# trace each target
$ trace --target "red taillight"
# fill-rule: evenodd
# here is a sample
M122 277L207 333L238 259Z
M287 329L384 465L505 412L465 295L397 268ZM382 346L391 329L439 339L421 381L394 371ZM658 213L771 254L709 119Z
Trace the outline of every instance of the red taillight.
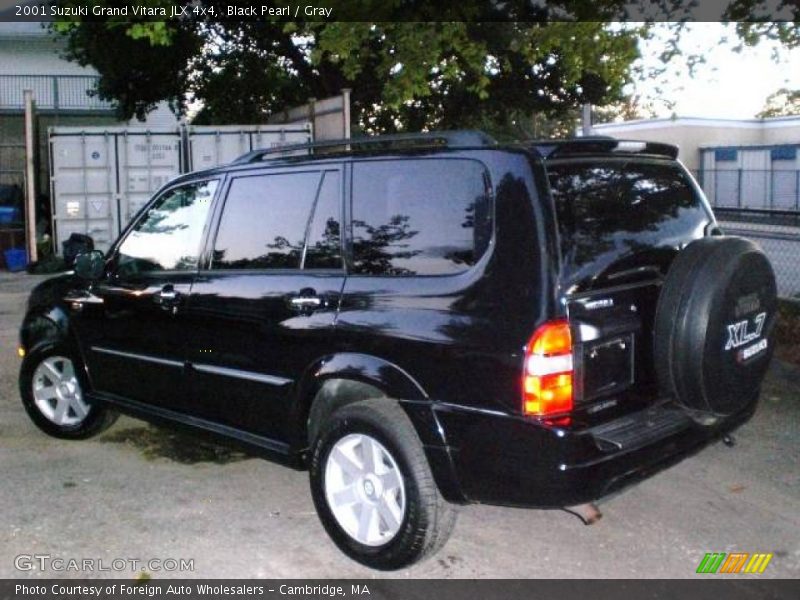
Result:
M548 416L565 413L573 409L573 375L572 342L568 320L556 320L545 323L537 329L526 347L523 380L523 414L534 416Z

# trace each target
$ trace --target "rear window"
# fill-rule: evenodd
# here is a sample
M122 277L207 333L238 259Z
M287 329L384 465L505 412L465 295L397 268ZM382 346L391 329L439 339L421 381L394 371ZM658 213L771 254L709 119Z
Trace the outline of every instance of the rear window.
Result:
M673 253L658 251L677 247L702 236L710 218L692 184L682 168L674 163L592 159L584 161L573 161L548 164L548 174L559 223L565 277L572 285L582 280L604 276L611 278L635 270L641 274L665 271ZM636 269L625 269L634 264Z
M488 189L488 180L482 163L466 159L411 159L392 161L374 161L355 164L353 173L352 230L353 272L360 274L383 275L447 275L465 271L479 260L486 250L492 238L492 214Z

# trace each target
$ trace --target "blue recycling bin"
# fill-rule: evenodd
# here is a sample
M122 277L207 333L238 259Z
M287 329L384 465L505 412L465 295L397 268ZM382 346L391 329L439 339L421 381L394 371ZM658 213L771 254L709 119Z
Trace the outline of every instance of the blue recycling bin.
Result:
M24 271L28 263L27 254L25 249L12 248L4 251L4 256L7 269L11 272Z

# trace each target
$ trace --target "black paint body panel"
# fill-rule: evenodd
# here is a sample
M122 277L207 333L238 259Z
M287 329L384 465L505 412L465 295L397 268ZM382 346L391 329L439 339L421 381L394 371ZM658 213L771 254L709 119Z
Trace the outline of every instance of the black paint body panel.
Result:
M610 451L599 446L590 429L661 401L653 385L649 326L659 283L635 281L630 286L600 292L614 299L614 309L591 311L584 305L595 296L573 297L560 284L561 257L555 211L543 163L536 154L513 148L410 151L361 157L277 160L258 165L235 165L178 179L169 186L213 177L222 181L207 228L199 270L174 274L155 274L133 288L109 279L90 285L68 275L41 284L33 292L20 338L27 349L46 339L70 339L78 346L88 369L94 398L141 416L197 427L286 457L301 465L307 451L307 422L312 399L327 379L347 379L369 384L387 396L398 399L419 433L441 492L451 501L557 507L593 500L705 445L749 416L744 414L715 428L688 428L665 438L654 437L639 448ZM480 161L485 168L494 209L494 234L486 252L474 265L457 274L437 276L368 276L349 273L348 234L342 241L346 261L342 270L218 271L210 269L213 237L228 179L238 173L302 170L336 170L342 174L344 223L351 215L349 188L353 161L404 159L411 155L415 160L443 156ZM589 390L568 423L546 423L521 416L521 379L524 348L535 329L546 320L566 317L595 326L602 336L629 336L636 346L618 355L633 363L631 379L618 367L607 381L596 373L586 380L602 390ZM176 311L165 310L154 297L167 283L182 295ZM292 309L291 297L308 293L321 297L321 304L311 312ZM626 268L635 268L640 257L626 256ZM596 411L598 397L609 406ZM103 302L78 301L89 295ZM119 241L109 252L110 264ZM626 307L636 304L636 315Z

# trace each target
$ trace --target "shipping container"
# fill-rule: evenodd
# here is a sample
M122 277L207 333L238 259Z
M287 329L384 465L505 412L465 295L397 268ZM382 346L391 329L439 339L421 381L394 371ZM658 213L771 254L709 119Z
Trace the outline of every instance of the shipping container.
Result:
M186 128L189 150L188 154L189 160L188 170L195 171L210 168L229 163L239 156L251 150L308 143L312 140L312 132L310 122L290 125L257 125L241 126L237 125L219 126L190 126Z
M73 233L86 234L93 238L96 247L105 251L139 210L159 188L180 174L210 168L227 163L250 150L306 143L312 140L311 124L288 125L207 126L148 129L129 127L54 127L49 128L51 212L55 251L62 254L62 243Z
M147 201L155 191L182 172L182 150L181 133L178 128L153 130L125 127L52 127L49 132L50 147L51 195L54 243L57 253L61 253L61 244L73 233L87 234L93 238L97 248L105 251L133 216Z

